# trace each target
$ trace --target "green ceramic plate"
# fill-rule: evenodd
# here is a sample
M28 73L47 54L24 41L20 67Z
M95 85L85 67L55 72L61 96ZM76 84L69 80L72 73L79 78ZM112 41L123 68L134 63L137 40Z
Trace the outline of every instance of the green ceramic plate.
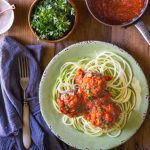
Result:
M48 65L45 70L41 80L39 92L40 102L40 106L42 114L46 122L54 134L63 141L68 144L79 149L88 149L92 150L109 149L120 145L126 141L132 136L134 135L139 128L143 122L145 118L147 111L149 102L148 99L149 94L147 82L142 70L138 64L131 55L130 55L123 50L114 45L102 42L96 41L89 41L85 42L81 42L70 46L66 48L54 57ZM123 130L120 136L116 138L111 138L105 135L101 137L95 137L89 136L83 133L78 131L71 127L65 126L62 122L62 115L57 113L54 108L52 104L52 91L55 81L59 74L60 69L63 64L68 61L75 61L81 58L88 56L93 57L104 51L111 51L121 56L128 61L132 68L133 72L135 76L139 81L142 89L141 94L141 99L137 99L136 105L131 116Z

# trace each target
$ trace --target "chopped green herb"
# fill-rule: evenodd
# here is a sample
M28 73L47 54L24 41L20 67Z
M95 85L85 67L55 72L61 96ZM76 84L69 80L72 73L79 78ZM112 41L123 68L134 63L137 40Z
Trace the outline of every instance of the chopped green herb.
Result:
M90 90L87 90L87 94L89 95L90 94Z
M93 97L92 96L88 96L89 101L90 100L93 100Z
M86 89L86 85L83 85L83 89L85 90Z
M68 1L69 0L40 0L37 4L35 8L33 10L31 18L31 25L39 37L40 39L51 40L55 40L60 38L64 36L71 29L73 21L74 21L74 9Z
M108 128L108 126L109 125L105 124L105 128Z
M75 89L76 92L79 88L76 84Z
M69 110L69 107L66 105L63 107L67 110Z
M99 111L103 111L103 108L98 108Z

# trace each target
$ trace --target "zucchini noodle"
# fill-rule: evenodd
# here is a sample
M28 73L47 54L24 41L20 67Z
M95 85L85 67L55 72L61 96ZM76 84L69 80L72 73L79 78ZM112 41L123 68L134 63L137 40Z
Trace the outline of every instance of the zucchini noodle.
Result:
M95 58L83 58L76 62L67 62L62 66L60 70L60 74L56 81L55 85L53 89L53 105L57 112L62 114L62 121L65 125L74 127L76 129L88 135L95 136L101 136L104 134L108 135L110 137L116 137L120 135L122 130L126 124L133 110L136 103L136 99L137 99L134 87L132 86L133 74L132 70L128 62L117 54L110 52L102 52ZM112 100L120 107L121 111L120 118L119 116L119 120L112 128L101 129L103 128L93 126L89 121L85 120L82 116L71 118L61 113L58 106L57 101L59 94L67 93L69 91L73 89L74 90L79 86L75 84L75 77L76 71L80 68L81 68L86 72L98 72L104 75L110 75L114 78L107 83L107 87L110 92L112 95Z

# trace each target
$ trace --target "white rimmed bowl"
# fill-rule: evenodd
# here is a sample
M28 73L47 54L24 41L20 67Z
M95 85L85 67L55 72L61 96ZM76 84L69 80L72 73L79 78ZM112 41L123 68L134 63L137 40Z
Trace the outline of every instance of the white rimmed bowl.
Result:
M6 13L0 14L0 34L2 34L8 31L11 27L14 21L14 11L12 10L7 10L9 11L4 12ZM5 0L0 0L0 11L2 11L11 7L11 5Z

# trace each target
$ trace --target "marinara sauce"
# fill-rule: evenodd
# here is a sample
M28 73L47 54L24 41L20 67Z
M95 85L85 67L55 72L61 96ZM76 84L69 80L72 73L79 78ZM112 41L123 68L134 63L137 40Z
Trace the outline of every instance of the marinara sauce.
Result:
M138 17L141 13L141 12L145 5L145 0L88 0L89 4L90 7L95 16L102 21L108 24L115 25L122 25L120 24L131 22L133 19Z
M114 102L113 102L111 98L112 98L111 94L107 89L107 82L111 80L113 76L109 75L103 75L98 72L85 72L81 69L78 69L75 76L75 84L76 84L78 88L76 90L68 91L64 94L60 94L57 101L58 103L59 110L64 114L69 116L70 117L75 117L82 116L93 125L104 129L107 128L111 128L114 124L118 122L120 117L121 111L118 105Z

